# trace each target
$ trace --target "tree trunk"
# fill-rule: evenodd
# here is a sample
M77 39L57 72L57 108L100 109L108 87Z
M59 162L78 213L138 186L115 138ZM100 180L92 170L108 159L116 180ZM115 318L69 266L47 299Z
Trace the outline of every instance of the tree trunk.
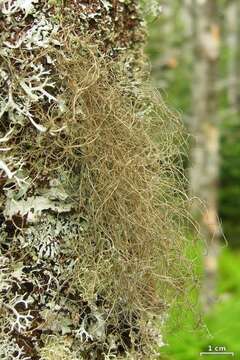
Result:
M207 254L204 258L205 266L205 274L203 283L202 296L205 310L214 302L216 284L217 268L218 240L220 233L218 218L218 201L217 197L218 189L219 163L219 133L218 110L216 86L218 67L220 32L217 18L218 12L217 1L213 0L206 0L205 2L196 2L195 15L196 31L193 84L192 93L193 115L191 126L191 132L193 136L193 141L191 150L190 179L190 189L192 196L200 199L203 203L204 208L203 213L199 214L199 201L194 199L192 209L194 214L200 218L201 232L207 242Z
M234 114L238 114L240 111L240 89L239 85L240 79L240 70L239 66L240 58L240 5L239 1L229 1L227 8L226 19L226 27L227 45L229 53L229 66L228 89L228 98L231 112Z
M125 346L130 348L131 339L128 330L125 331L125 345L121 345L121 327L126 327L125 313L114 323L107 325L106 320L111 314L111 309L104 315L104 299L94 297L94 286L100 273L95 273L95 278L90 276L95 259L90 246L88 254L84 249L77 250L78 245L87 233L86 227L95 226L86 222L88 215L85 210L88 197L76 200L75 196L80 190L79 175L84 170L79 161L82 145L76 145L76 140L83 134L79 133L71 144L70 125L81 111L78 91L84 91L98 75L97 56L105 56L110 61L124 55L126 71L130 84L134 84L139 58L142 54L143 33L139 14L134 0L125 2L102 0L82 1L14 1L2 0L0 6L0 86L0 135L1 149L0 170L1 192L1 280L0 359L50 360L56 357L60 359L100 359L123 354ZM68 114L69 120L62 121L68 100L62 79L66 78L68 84L77 90L72 93L73 112ZM93 256L89 264L85 260L86 256ZM110 112L110 103L105 116ZM92 238L92 248L96 239ZM107 339L107 332L112 334ZM82 59L77 59L82 53Z
M152 95L146 85L142 86L144 28L137 1L99 0L77 1L1 0L0 5L0 203L0 310L0 359L51 360L56 358L70 360L103 360L113 358L150 359L156 347L163 345L155 319L165 313L168 293L172 295L174 289L182 289L181 270L174 256L182 260L178 253L179 246L173 224L180 209L175 210L178 170L174 168L176 156L175 152L179 127L178 120L169 118L169 113L156 94ZM174 203L170 205L171 190ZM171 292L165 290L170 282ZM184 268L183 279L187 276ZM172 170L170 159L174 161Z

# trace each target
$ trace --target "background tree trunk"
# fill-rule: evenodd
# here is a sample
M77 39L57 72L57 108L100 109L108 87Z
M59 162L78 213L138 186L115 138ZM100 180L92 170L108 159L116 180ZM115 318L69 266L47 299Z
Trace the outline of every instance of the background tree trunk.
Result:
M207 242L207 254L204 258L205 275L203 283L202 296L205 310L214 302L217 270L218 239L220 234L220 230L218 220L218 201L217 197L218 189L219 165L219 130L218 109L216 87L218 76L218 65L219 53L220 31L218 21L218 10L217 1L214 0L196 1L195 16L193 21L196 25L195 53L194 62L194 70L192 90L192 95L193 117L191 123L192 144L191 151L191 162L189 171L190 179L190 190L192 195L200 199L203 203L204 208L203 213L199 214L199 202L194 200L192 208L194 214L200 219L201 231Z

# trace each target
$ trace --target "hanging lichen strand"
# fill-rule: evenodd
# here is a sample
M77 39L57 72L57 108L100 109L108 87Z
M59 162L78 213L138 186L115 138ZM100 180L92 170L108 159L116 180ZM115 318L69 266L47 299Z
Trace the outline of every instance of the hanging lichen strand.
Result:
M159 96L140 84L143 29L135 1L74 1L0 0L0 190L0 296L0 359L38 360L123 359L151 359L162 344L159 327L170 298L182 291L189 268L184 266L181 237L176 236L176 227L181 199L179 188L178 171L173 164L178 156L179 122L167 111Z

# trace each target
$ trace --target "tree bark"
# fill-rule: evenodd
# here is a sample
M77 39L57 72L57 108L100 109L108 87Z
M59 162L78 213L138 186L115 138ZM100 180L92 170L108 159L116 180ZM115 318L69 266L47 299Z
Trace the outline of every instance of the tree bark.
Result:
M196 3L194 23L196 24L195 52L194 61L194 70L192 90L192 96L193 116L191 124L191 132L193 137L191 151L191 162L189 171L190 179L190 191L193 197L200 199L203 203L203 213L199 214L199 201L194 199L192 208L193 214L197 216L200 220L202 236L206 239L207 245L207 254L204 258L204 263L205 273L203 282L202 297L205 310L211 306L215 299L217 268L218 241L220 233L218 218L218 200L219 154L219 127L216 85L218 74L218 64L219 54L220 32L218 21L218 10L217 1L213 0L207 0Z
M239 85L240 75L240 70L239 66L240 58L240 5L238 1L229 1L227 6L226 17L226 25L227 49L229 53L229 63L228 90L228 98L231 111L234 114L239 114L240 110L240 89Z
M87 282L89 296L84 299L81 292L81 280L79 287L73 290L70 284L79 279L73 279L74 270L81 258L83 271L85 261L73 251L77 244L73 241L85 235L86 221L84 214L84 199L80 199L83 209L79 214L79 204L73 201L74 195L70 195L73 178L78 181L82 169L77 166L75 161L64 171L65 160L64 151L70 151L75 158L80 156L75 145L65 141L69 134L63 132L67 124L57 125L65 108L62 84L59 77L56 53L61 54L66 64L74 60L71 56L89 51L89 66L83 74L91 76L95 65L92 59L93 49L98 49L99 53L112 61L120 56L124 58L129 88L137 81L134 74L139 70L138 61L142 53L144 34L141 17L134 0L126 2L102 0L82 1L16 1L2 0L0 6L0 145L0 196L1 222L0 265L1 269L0 300L1 311L0 320L0 359L42 360L61 359L104 359L108 356L124 355L122 344L117 344L117 337L121 336L117 326L126 326L123 314L119 324L112 324L112 331L105 322L112 310L106 316L99 310L103 303L103 299L94 297L91 293L95 279L86 280L91 278L91 269L85 268L86 275L82 282ZM73 42L71 55L65 45L67 37ZM126 347L131 345L129 330L125 330ZM50 151L51 143L58 139L56 147ZM113 334L107 340L106 335L108 330ZM90 42L89 49L84 47L84 42ZM72 84L76 80L73 73ZM47 126L45 121L51 119ZM39 148L39 153L33 152Z

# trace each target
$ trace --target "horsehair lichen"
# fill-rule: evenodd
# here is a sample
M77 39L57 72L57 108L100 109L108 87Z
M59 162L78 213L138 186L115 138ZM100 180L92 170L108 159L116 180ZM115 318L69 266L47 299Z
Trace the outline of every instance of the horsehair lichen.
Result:
M2 221L0 251L1 282L0 357L4 359L35 360L52 360L54 351L62 360L124 358L149 359L154 353L154 344L162 345L158 318L164 316L170 298L183 291L185 279L190 272L182 256L183 239L177 235L179 215L182 200L177 165L180 126L178 120L167 110L160 97L146 86L140 85L132 66L137 64L120 52L129 43L133 52L137 51L132 43L133 39L137 39L141 31L131 32L124 39L116 32L112 41L109 33L97 42L103 24L109 27L114 4L108 1L93 1L89 6L67 1L60 16L52 2L30 1L3 1L1 5L1 40L4 45L0 54L1 64L0 79L2 87L0 101L1 160L0 167ZM133 15L131 22L139 24L133 2L118 5ZM114 25L122 29L125 25L120 9L114 9L119 16ZM92 18L100 19L94 35L88 32ZM119 48L110 47L111 41Z

